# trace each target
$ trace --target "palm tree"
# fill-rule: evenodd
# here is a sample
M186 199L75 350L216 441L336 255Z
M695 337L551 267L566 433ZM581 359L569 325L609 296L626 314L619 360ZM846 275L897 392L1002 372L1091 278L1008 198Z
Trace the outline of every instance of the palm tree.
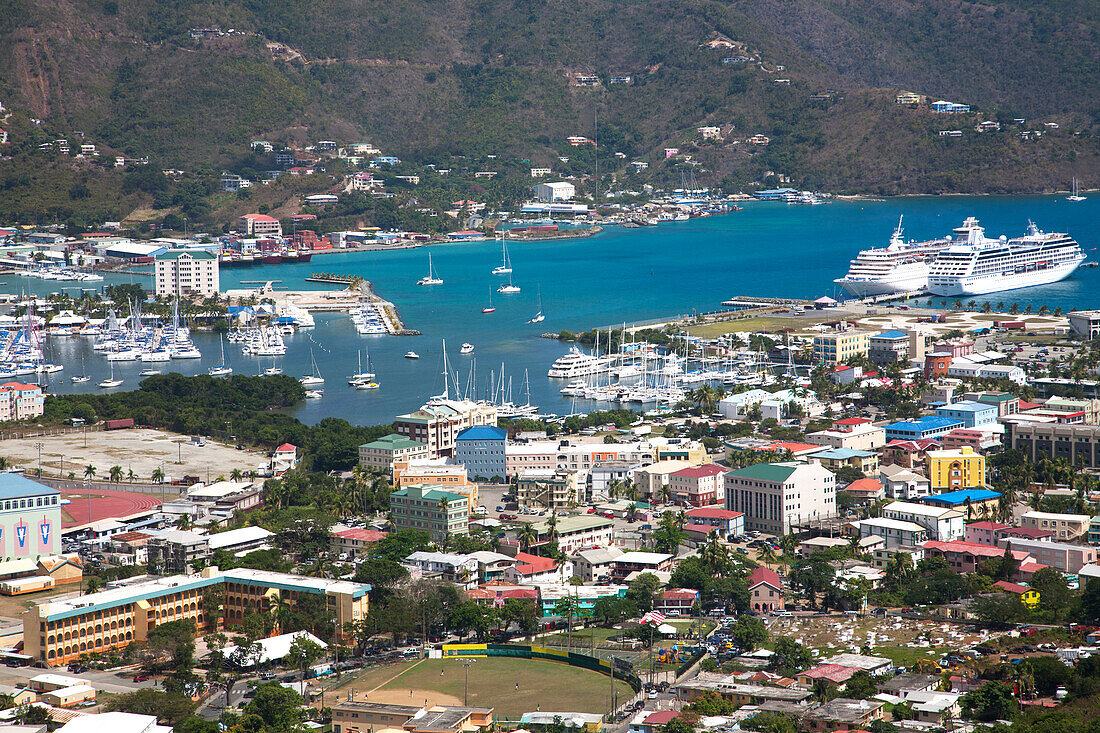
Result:
M522 550L527 551L534 543L538 541L538 533L530 523L524 523L517 532L517 538L520 544Z
M670 502L672 495L672 490L670 485L666 484L661 486L659 490L659 495L662 503L667 504Z
M772 564L776 562L778 558L774 548L770 543L766 543L758 555L758 559L770 568Z
M124 472L121 466L116 465L109 468L109 477L111 482L116 483L120 483L124 475Z
M230 478L232 481L239 482L243 477L243 472L238 468L234 468L230 474Z
M127 480L131 485L136 477L136 475L132 469L132 467L128 467L127 472Z
M93 465L90 464L85 467L84 472L84 477L87 479L91 479L96 476L97 470Z
M165 475L162 469L158 467L153 471L151 475L151 479L154 483L158 484L162 484L165 480Z

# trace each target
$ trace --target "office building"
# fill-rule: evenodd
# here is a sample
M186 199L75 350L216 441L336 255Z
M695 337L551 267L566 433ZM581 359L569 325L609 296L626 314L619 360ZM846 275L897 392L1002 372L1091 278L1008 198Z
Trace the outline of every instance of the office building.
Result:
M814 432L806 434L806 442L811 444L837 448L865 451L872 451L882 447L886 444L886 429L872 424L868 421L862 421L856 424L845 424L849 421L840 420L835 422L832 429Z
M1009 536L1004 536L997 542L1000 548L1008 547L1014 552L1025 552L1033 557L1035 562L1052 567L1064 573L1077 574L1084 566L1095 564L1097 560L1097 547L1071 544L1048 540L1031 539Z
M466 466L469 475L475 479L488 480L495 478L503 479L506 474L506 451L508 434L506 430L492 425L480 425L467 428L457 434L455 445L455 460Z
M925 459L928 478L933 491L953 491L981 487L985 486L986 472L986 459L968 446L952 450L937 450L927 451Z
M724 502L724 474L729 469L713 464L683 468L668 475L668 485L671 492L672 499L682 506L701 507Z
M919 524L929 531L929 539L941 541L963 540L967 532L964 513L956 510L932 505L903 501L896 501L888 504L882 510L882 517Z
M84 654L125 647L134 641L143 642L157 625L178 620L192 620L200 631L212 631L220 625L218 620L204 617L203 595L209 588L218 587L224 595L221 621L227 627L235 627L250 613L265 610L280 599L293 609L300 599L310 596L322 596L341 630L344 624L362 620L368 612L369 585L249 569L220 570L209 566L199 574L170 576L137 583L118 581L105 590L62 600L46 600L23 612L24 653L51 666L66 664Z
M895 440L910 440L915 441L938 437L947 433L956 428L965 427L960 420L939 416L926 416L913 420L898 421L885 426L887 442Z
M220 291L219 264L217 256L210 252L202 250L170 250L156 256L155 261L155 296L160 297L179 297L183 298L197 296L205 298L217 296Z
M910 335L904 331L894 330L870 336L868 348L868 358L871 363L882 366L897 363L907 366L910 360Z
M444 542L449 536L468 534L469 524L469 500L463 495L443 490L431 485L409 485L395 491L390 496L391 520L396 530L413 529L427 531L434 542Z
M537 201L545 203L552 203L558 201L567 201L573 199L576 193L575 185L563 181L559 182L540 183L533 187L534 194Z
M515 482L517 500L521 508L541 508L555 511L574 507L583 502L578 472L573 470L560 469L551 471L529 471L519 475Z
M726 509L744 513L746 530L757 530L779 535L789 534L792 525L836 515L836 483L834 474L819 464L793 461L789 462L765 463L731 471L726 474L725 499Z
M992 425L997 422L998 412L998 406L979 402L961 401L953 404L942 406L935 410L937 416L960 421L963 427L970 429L987 425Z
M1090 340L1096 337L1100 332L1100 310L1080 310L1067 313L1071 332L1086 339Z
M919 546L930 539L928 529L923 526L913 522L883 517L862 520L852 523L857 527L861 537L878 537L883 539L886 548L895 548L905 546Z
M1091 519L1090 515L1066 514L1035 511L1029 511L1020 516L1020 527L1028 529L1049 531L1054 539L1068 541L1079 539L1087 534Z
M390 434L376 440L359 446L358 451L360 465L385 471L392 471L394 463L398 461L409 461L429 458L428 444L396 434Z
M412 413L397 416L394 421L395 432L399 435L427 444L430 457L453 457L457 435L466 428L479 425L495 425L497 418L496 407L467 400L441 400L427 405Z
M813 344L813 354L815 362L833 366L842 363L855 356L866 356L869 348L869 333L860 331L849 331L822 335L814 337Z

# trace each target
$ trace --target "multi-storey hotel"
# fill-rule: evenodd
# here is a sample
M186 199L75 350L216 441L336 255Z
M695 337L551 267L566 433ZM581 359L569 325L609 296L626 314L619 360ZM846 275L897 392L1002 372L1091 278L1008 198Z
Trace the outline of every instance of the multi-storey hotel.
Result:
M24 653L51 666L65 664L88 652L99 652L147 639L149 632L159 624L186 619L192 620L200 631L213 629L218 620L205 618L202 600L205 590L217 586L225 593L221 616L225 627L239 625L245 616L254 612L266 612L280 599L293 607L304 595L322 595L341 630L346 623L363 619L367 614L369 585L248 569L221 570L211 567L196 575L176 575L134 584L121 583L99 592L64 600L42 602L23 613Z

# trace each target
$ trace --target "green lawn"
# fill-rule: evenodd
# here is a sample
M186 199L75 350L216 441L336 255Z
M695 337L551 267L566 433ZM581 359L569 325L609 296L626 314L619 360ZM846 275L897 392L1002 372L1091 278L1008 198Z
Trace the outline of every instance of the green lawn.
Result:
M842 318L845 314L837 311L833 311L826 314L816 314L796 317L786 316L754 316L743 319L693 325L689 325L686 329L689 334L705 338L712 338L734 332L749 332L764 331L773 332L787 328L793 329L797 331L808 328L828 320L835 320Z
M917 647L903 646L899 647L877 646L872 650L873 655L886 657L891 659L895 665L900 666L910 667L923 659L930 660L936 663L946 654L953 650L949 647L940 648L928 647Z
M469 669L469 704L473 706L494 707L496 718L516 720L525 712L532 712L541 707L542 711L605 713L609 708L611 679L602 674L553 662L494 657L472 659ZM369 699L395 703L422 704L425 696L420 691L431 691L455 698L458 705L463 701L465 672L462 659L449 658L440 660L429 660L372 670L345 682L335 692L352 688L364 693L379 688ZM629 686L616 680L615 684L620 701L634 695ZM405 699L408 690L416 691L408 703Z

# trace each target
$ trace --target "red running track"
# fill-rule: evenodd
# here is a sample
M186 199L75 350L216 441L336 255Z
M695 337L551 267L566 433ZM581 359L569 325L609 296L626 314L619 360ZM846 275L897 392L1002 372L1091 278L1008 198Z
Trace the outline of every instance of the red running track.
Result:
M71 502L62 509L73 519L63 521L62 528L113 518L125 516L150 509L160 504L160 495L95 488L91 488L91 508L89 516L89 500L87 491L62 491L62 496Z

